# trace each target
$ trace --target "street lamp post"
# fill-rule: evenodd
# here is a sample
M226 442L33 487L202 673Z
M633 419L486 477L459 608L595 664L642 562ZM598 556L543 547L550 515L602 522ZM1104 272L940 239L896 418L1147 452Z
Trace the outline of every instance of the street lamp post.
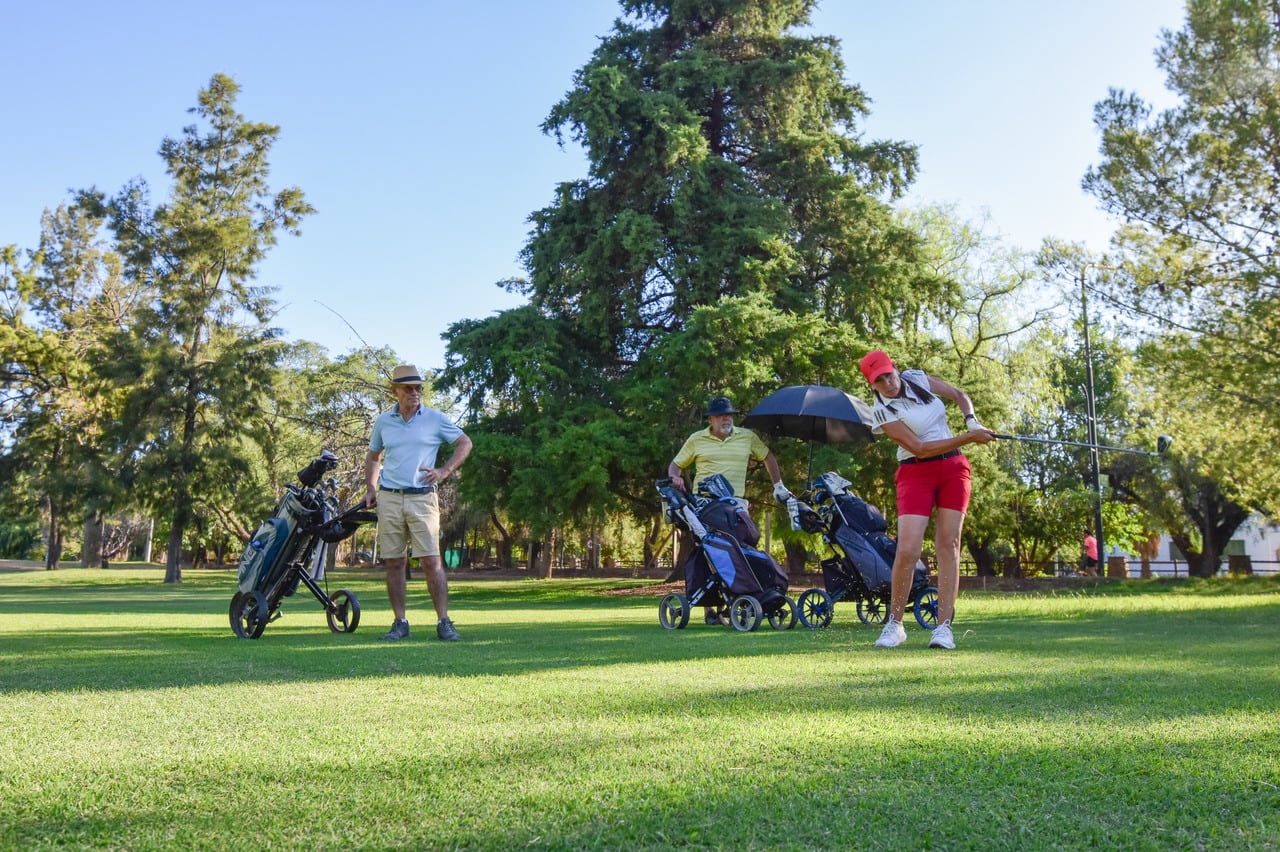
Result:
M1101 488L1094 375L1091 351L1087 303L1087 293L1086 266L1080 273L1082 308L1082 321L1086 385L1085 389L1087 424L1087 439L1089 444L1091 475L1094 494L1094 524L1099 556L1099 576L1106 576L1107 561L1102 516L1102 492Z

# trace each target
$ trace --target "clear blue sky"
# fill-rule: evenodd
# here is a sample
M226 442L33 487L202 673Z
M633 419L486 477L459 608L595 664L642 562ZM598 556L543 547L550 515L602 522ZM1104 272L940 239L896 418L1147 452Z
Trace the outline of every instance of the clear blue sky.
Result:
M157 200L169 190L157 152L162 138L179 136L198 92L216 72L231 74L243 88L237 107L249 119L282 127L273 157L272 186L299 185L319 213L304 222L301 238L284 237L262 268L261 283L274 286L282 308L277 321L290 338L316 340L338 356L361 342L323 303L342 315L364 339L432 369L443 364L442 332L455 320L482 317L520 303L495 283L522 273L516 258L528 235L527 215L550 202L555 184L586 173L581 152L561 149L538 127L621 10L614 0L337 1L231 0L215 4L126 0L0 0L4 32L0 71L5 87L0 145L0 244L35 247L41 212L69 198L69 190L96 186L111 195L136 175L147 179ZM920 145L923 171L908 201L956 203L966 216L989 211L992 227L1014 245L1034 249L1046 235L1103 247L1113 225L1078 188L1085 169L1098 159L1091 107L1113 86L1131 90L1163 107L1172 103L1152 58L1159 30L1182 27L1183 3L1172 0L822 0L812 30L840 38L849 81L861 85L874 101L865 136L906 140Z

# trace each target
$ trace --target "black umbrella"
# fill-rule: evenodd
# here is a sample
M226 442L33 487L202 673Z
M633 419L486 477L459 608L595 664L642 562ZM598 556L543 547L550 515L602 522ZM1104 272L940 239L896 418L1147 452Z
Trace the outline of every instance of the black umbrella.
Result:
M871 409L866 403L835 387L815 385L783 387L763 399L742 421L744 426L777 437L788 437L825 443L840 443L872 440L871 423Z
M815 385L783 387L763 399L742 421L744 426L775 437L791 437L810 442L810 467L812 460L812 442L842 443L872 440L871 421L871 409L865 402L835 387Z

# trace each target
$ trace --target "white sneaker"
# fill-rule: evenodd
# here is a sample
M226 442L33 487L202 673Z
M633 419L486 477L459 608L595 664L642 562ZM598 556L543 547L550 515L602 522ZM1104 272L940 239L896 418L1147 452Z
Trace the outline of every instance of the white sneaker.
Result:
M929 648L935 648L951 650L956 647L952 630L949 622L945 622L936 626L933 631L929 644Z
M904 642L906 638L906 632L901 622L889 619L886 623L884 628L880 636L875 643L875 647L888 648L896 647Z

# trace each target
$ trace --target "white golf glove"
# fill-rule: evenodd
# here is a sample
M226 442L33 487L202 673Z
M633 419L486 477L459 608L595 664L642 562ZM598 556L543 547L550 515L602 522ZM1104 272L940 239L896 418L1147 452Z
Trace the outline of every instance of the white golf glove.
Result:
M773 494L777 502L784 503L793 496L782 481L777 481L773 487Z
M986 431L986 427L983 426L975 414L965 415L965 423L968 431Z

